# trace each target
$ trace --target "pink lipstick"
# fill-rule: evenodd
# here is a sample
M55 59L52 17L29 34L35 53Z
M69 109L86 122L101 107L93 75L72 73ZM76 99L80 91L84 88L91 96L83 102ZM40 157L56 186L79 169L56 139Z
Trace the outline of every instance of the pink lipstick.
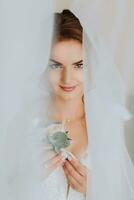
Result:
M69 92L73 91L74 90L76 86L69 87L65 86L67 87L61 86L60 86L64 91Z

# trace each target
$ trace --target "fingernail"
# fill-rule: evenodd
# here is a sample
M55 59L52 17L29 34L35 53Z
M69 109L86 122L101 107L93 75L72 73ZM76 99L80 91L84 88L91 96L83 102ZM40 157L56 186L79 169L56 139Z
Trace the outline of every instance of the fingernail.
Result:
M71 161L72 159L72 157L70 156L68 156L68 160Z
M62 152L61 155L65 160L67 158L67 154Z

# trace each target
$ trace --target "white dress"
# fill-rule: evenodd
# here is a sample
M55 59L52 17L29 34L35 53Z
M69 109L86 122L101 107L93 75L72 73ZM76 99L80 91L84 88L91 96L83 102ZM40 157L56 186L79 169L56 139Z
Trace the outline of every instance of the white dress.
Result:
M81 193L76 191L70 187L69 190L68 195L67 193L67 189L68 187L66 178L62 167L58 167L60 168L55 169L49 176L45 181L44 183L44 187L46 191L45 200L84 200L86 199L84 195ZM88 164L87 159L87 152L85 152L85 153L81 160L81 163L85 165Z
M40 149L38 149L38 145L40 141L41 140L42 142L42 135L44 135L44 133L41 128L41 138L40 137L40 129L37 128L37 132L35 129L35 134L33 137L30 133L28 137L22 137L18 139L20 140L23 145L24 146L18 144L22 153L21 157L17 158L20 160L21 159L22 160L16 163L20 164L20 168L17 168L18 166L9 172L8 177L8 189L10 193L10 198L4 198L7 200L41 200L85 200L85 198L83 194L76 191L71 188L69 188L68 196L67 193L68 187L67 180L65 176L64 171L62 167L57 168L45 179L40 179L40 174L41 176L43 171L39 172L40 168L41 170L39 161L40 161L42 166L42 155L41 158L37 155L40 155ZM88 160L87 158L88 152L85 151L84 155L82 156L81 161L84 165L88 164ZM44 121L43 123L39 122L39 127L43 126L44 128Z
M60 167L54 170L45 180L43 184L43 186L45 190L45 200L84 200L86 199L84 195L82 193L78 192L70 187L68 191L68 186L66 177L63 169L61 165ZM88 151L86 150L83 155L80 161L83 164L88 166L89 169L90 165L88 155ZM53 122L48 120L45 124L43 121L43 126L46 126L47 128L47 125L52 123Z

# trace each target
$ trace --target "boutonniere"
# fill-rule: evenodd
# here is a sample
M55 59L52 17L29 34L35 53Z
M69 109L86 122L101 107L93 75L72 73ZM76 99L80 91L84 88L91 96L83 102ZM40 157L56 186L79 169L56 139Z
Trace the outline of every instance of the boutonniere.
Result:
M49 142L52 146L54 151L58 153L62 152L64 149L71 145L72 141L71 137L70 139L69 136L69 131L64 129L64 122L55 122L51 124L49 130L48 128L48 132L47 137Z

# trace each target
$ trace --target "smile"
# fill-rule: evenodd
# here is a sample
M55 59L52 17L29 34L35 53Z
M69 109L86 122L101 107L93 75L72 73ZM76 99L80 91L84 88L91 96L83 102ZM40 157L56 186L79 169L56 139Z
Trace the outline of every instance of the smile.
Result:
M76 87L77 86L67 87L60 86L61 89L67 92L69 92L73 91Z

